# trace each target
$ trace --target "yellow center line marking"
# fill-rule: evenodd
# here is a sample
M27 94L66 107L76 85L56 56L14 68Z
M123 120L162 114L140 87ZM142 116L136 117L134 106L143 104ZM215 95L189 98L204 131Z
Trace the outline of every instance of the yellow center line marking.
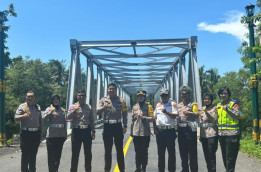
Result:
M132 137L130 136L123 150L124 156L124 158L127 152L131 141L132 141ZM117 163L113 172L119 172L118 163Z

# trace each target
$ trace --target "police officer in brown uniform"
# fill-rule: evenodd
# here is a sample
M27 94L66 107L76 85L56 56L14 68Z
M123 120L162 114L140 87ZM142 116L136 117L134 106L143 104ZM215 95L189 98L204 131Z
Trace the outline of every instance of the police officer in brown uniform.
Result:
M198 171L197 150L197 125L196 120L198 119L199 113L198 106L196 102L192 102L191 97L191 93L192 91L190 87L186 86L181 86L180 89L181 96L182 102L178 104L178 139L180 154L181 159L182 163L182 172L189 172L189 167L188 162L190 162L190 171L192 172L196 172Z
M105 151L105 166L104 168L105 172L109 172L111 168L112 155L111 154L113 143L113 139L114 141L117 153L117 158L118 166L120 171L123 172L125 171L125 167L123 149L123 142L124 134L126 133L127 129L127 109L126 104L124 99L116 95L117 91L117 88L116 84L112 83L108 85L108 95L107 97L103 97L99 102L97 110L97 114L100 115L104 112L104 125L103 136Z
M21 157L21 171L24 172L35 172L36 170L36 157L42 134L42 119L40 106L37 104L35 104L35 95L33 91L28 91L26 95L26 102L20 105L17 110L14 119L21 122L20 125L21 132L20 135L20 145L22 154ZM29 170L28 167L28 163L29 165Z
M86 96L86 92L84 90L80 90L79 92L78 90L77 98L78 102L72 105L69 109L67 116L68 119L72 119L72 133L71 137L72 149L71 168L71 172L77 172L79 155L82 143L83 143L84 148L85 162L85 170L86 172L90 172L91 170L92 152L91 154L92 140L95 139L95 133L94 118L92 110L92 107L88 104L85 103Z
M205 93L203 97L203 101L205 105L201 110L200 113L200 141L202 142L202 146L206 163L207 163L207 166L208 172L216 172L216 153L218 146L218 131L217 122L218 116L217 109L216 107L212 105L213 99L213 95L209 93Z
M51 99L51 105L45 110L43 119L49 122L49 126L47 130L46 139L47 150L48 158L48 162L49 172L57 172L59 167L61 155L62 153L63 145L67 137L66 118L65 110L61 107L59 105L60 101L60 97L56 94L54 94Z
M240 135L239 124L240 114L239 109L240 111L239 102L231 98L231 94L230 89L226 86L219 88L218 94L221 100L221 102L217 104L218 118L218 132L220 145L223 159L223 162L226 169L226 172L234 172L235 170L236 162L239 149L240 145Z
M148 151L150 139L151 132L150 129L150 123L154 121L153 109L151 105L146 103L145 104L146 96L146 91L141 90L137 92L138 99L138 103L133 106L132 113L133 113L132 120L132 128L131 135L133 136L133 140L136 156L135 154L136 166L136 171L134 172L145 172L148 161Z

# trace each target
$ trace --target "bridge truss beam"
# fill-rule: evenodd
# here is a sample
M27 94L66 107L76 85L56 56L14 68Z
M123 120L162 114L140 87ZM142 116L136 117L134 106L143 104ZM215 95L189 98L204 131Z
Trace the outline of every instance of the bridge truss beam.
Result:
M100 98L107 94L107 85L112 82L118 85L117 94L125 98L127 104L130 108L130 96L139 90L142 89L146 90L148 94L154 95L155 103L159 102L159 92L162 87L167 87L170 91L171 98L178 102L180 101L179 87L183 85L189 85L193 91L193 99L199 103L201 107L200 84L197 57L197 36L193 36L189 38L173 39L130 40L93 41L79 41L74 39L70 40L71 52L71 60L67 98L67 108L73 103L73 99L75 92L75 82L77 85L77 90L82 89L82 85L80 57L81 53L87 60L86 69L87 73L86 86L87 99L86 102L96 108ZM97 76L93 73L97 71ZM97 70L93 67L96 66Z

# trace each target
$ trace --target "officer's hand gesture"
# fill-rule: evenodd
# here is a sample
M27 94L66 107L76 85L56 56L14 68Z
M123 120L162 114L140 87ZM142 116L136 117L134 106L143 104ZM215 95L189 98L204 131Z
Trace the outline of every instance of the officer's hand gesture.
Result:
M184 108L183 113L183 114L187 115L191 113L192 111L192 109L190 108Z
M55 111L55 107L51 107L51 113Z
M205 106L200 110L205 111L206 111L206 107Z
M103 107L103 109L105 109L110 105L106 102L104 102Z
M223 105L223 110L228 111L228 109L226 105L224 107Z
M163 108L161 109L163 113L167 114L167 112L165 108Z
M75 107L74 105L74 112L75 112L79 109L80 105L78 102Z
M23 117L24 118L30 118L30 112L28 112L24 114Z

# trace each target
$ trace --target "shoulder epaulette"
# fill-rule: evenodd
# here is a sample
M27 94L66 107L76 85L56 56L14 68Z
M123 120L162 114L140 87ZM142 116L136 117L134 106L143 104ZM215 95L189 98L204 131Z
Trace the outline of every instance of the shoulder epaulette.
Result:
M40 106L37 104L33 105L39 110L41 110Z
M238 101L233 99L231 101L238 104Z
M156 108L157 107L161 106L161 102L159 102L156 104Z
M23 103L19 106L23 106L21 107L26 106L28 105L25 103Z

